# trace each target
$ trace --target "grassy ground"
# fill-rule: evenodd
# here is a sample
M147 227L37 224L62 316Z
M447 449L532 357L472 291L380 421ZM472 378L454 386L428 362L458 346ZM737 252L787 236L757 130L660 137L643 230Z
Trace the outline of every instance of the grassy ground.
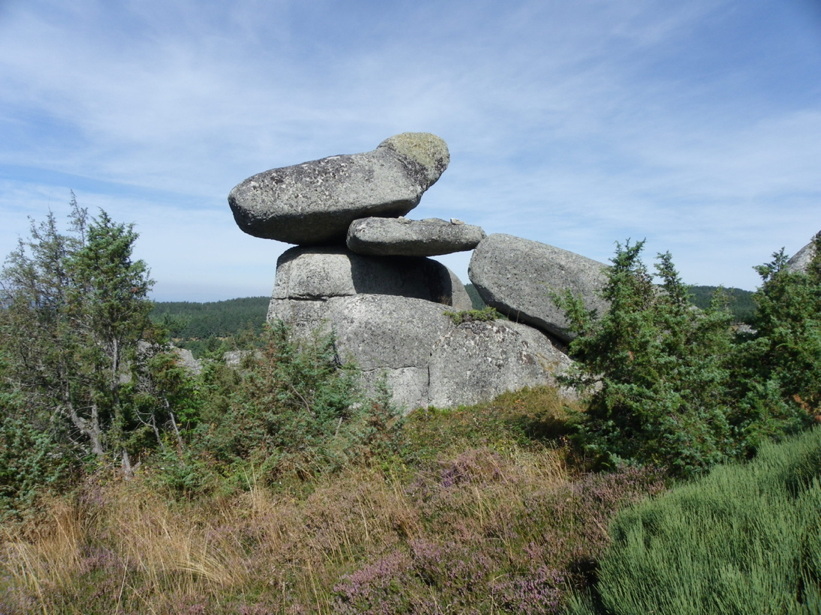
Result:
M407 441L401 455L377 467L361 465L292 489L263 488L253 473L244 477L244 491L184 501L159 488L148 468L128 482L98 475L72 495L47 503L38 521L5 530L2 536L2 576L0 580L0 613L245 613L558 613L570 588L586 588L594 563L608 543L606 528L615 511L663 488L659 475L636 470L606 475L587 473L564 441L568 410L553 390L540 389L505 395L490 404L446 411L431 409L414 412L406 424Z

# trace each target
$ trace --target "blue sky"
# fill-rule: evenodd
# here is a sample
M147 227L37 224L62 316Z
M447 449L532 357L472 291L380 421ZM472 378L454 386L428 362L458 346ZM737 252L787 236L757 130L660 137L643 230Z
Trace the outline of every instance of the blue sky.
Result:
M28 229L27 216L40 221L50 209L65 221L71 189L90 212L103 207L116 221L136 223L137 255L151 266L155 300L214 300L271 293L277 256L290 246L245 235L235 225L225 198L232 187L253 173L331 155L367 151L389 136L406 131L433 131L449 144L452 164L409 217L459 218L490 233L506 233L550 244L607 262L618 240L646 238L646 257L668 249L686 282L755 288L759 280L752 268L782 246L794 254L821 228L821 3L816 0L493 0L263 0L0 1L0 255L8 254ZM469 252L440 258L465 281Z

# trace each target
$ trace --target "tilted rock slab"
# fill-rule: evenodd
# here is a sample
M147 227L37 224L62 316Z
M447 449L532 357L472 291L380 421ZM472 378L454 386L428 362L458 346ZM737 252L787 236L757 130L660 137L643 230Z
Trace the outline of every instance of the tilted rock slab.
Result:
M278 260L272 301L285 300L323 300L333 297L367 294L392 295L422 299L446 305L457 310L469 310L472 306L470 298L463 284L453 272L437 261L420 257L372 257L355 254L344 247L294 247L283 253Z
M292 166L270 170L250 177L232 189L228 198L235 220L241 230L253 236L302 245L318 245L332 243L344 243L348 228L354 220L371 216L402 216L418 205L423 193L436 182L447 167L450 159L447 145L440 137L427 133L403 133L384 140L375 150L365 153L333 156Z
M393 218L370 217L354 221L350 226L347 235L347 246L350 250L359 254L368 255L433 256L474 249L486 235L480 227L466 224L454 219L449 221L438 219L411 220L403 217Z
M485 302L513 320L526 323L568 342L573 338L562 310L555 306L550 297L551 292L563 295L567 290L582 297L586 309L603 314L608 308L608 303L599 295L606 282L607 265L574 253L542 243L504 234L492 234L481 241L474 252L469 265L468 276Z
M818 232L808 244L802 248L787 262L786 269L792 272L801 272L806 273L809 269L809 265L815 254L815 242L820 235L821 237L821 231Z
M297 336L334 332L338 355L343 361L355 363L361 369L366 392L374 393L381 379L385 380L392 394L392 402L405 411L431 405L446 407L488 400L506 391L547 384L555 384L555 373L565 368L571 361L555 349L546 335L522 325L503 321L463 323L457 326L446 313L452 308L424 300L387 295L357 295L331 298L324 302L288 301L289 314L282 312L286 302L272 302L268 320L280 319L291 325Z

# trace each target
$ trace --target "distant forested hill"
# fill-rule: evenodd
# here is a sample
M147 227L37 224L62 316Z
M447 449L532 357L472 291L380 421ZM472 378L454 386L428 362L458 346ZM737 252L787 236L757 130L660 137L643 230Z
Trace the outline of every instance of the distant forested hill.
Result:
M754 313L755 305L752 299L753 292L735 288L725 288L724 292L728 295L729 303L729 308L737 321L748 322ZM690 286L691 298L693 303L700 308L704 309L709 306L713 293L719 288L714 286ZM466 289L476 309L480 309L486 305L473 284L467 284Z
M270 297L261 296L206 303L184 302L156 302L151 318L156 322L166 324L173 338L192 339L205 339L213 337L221 338L235 335L250 328L258 328L266 319Z
M729 309L734 315L736 320L742 322L749 322L755 311L755 305L752 298L753 292L735 288L725 288L724 291L727 295L729 300ZM718 288L714 286L691 286L689 289L691 293L693 303L697 306L703 309L709 306L713 294Z

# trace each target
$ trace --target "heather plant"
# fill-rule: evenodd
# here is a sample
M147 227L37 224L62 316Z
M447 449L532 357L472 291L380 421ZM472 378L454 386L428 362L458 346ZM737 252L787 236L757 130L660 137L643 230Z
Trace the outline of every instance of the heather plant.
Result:
M480 449L466 452L418 474L407 490L411 504L419 513L420 527L415 535L391 548L385 555L343 576L335 586L335 613L428 613L432 612L519 613L561 613L569 587L586 585L591 563L607 545L606 526L615 509L662 488L658 474L636 468L615 474L584 477L579 484L568 480L555 463L551 468L545 458L521 452L502 454Z
M613 542L601 559L594 600L577 600L571 612L579 614L605 613L609 615L659 613L703 615L733 613L817 613L821 605L821 547L819 515L821 508L821 429L816 429L778 444L763 444L757 457L749 464L720 466L700 480L676 488L654 500L646 501L619 513L610 528Z
M593 563L608 543L605 529L616 510L662 488L659 473L633 467L609 474L581 474L560 443L529 435L531 423L545 416L558 417L561 405L545 409L555 398L543 390L533 390L478 407L475 424L468 409L424 412L423 430L410 429L399 460L387 464L355 461L336 472L316 472L298 489L285 489L251 464L233 466L246 488L239 490L192 489L184 496L155 476L163 472L158 464L145 462L129 482L101 475L89 480L76 497L55 499L40 521L23 533L0 532L0 612L15 614L27 612L284 613L288 612L411 613L560 613L570 587L587 587ZM488 427L481 425L483 415L493 416L494 410L502 416ZM209 472L223 463L198 455ZM423 455L410 454L415 442L427 445Z

